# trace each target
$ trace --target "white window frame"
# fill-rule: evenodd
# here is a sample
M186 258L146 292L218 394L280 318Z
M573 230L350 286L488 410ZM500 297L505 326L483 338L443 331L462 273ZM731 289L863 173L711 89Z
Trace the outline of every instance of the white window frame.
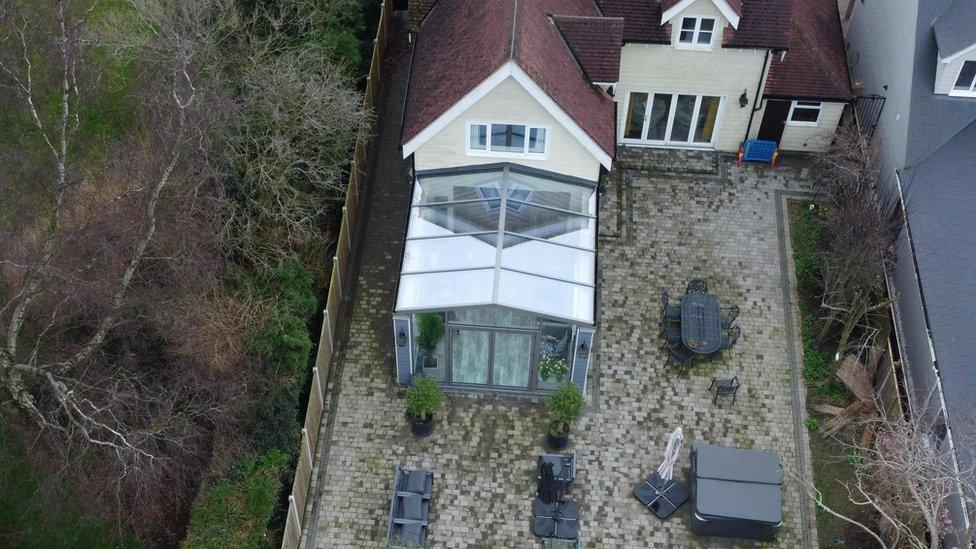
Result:
M727 99L724 95L708 93L673 91L652 91L634 90L627 92L625 106L623 113L624 118L621 124L618 139L618 143L665 148L696 149L714 149L719 134L722 126ZM689 141L671 141L671 133L679 95L695 96L696 100L692 115L692 121L689 133ZM709 142L697 142L693 140L702 101L705 96L719 98L719 107L716 117L715 129ZM664 140L652 140L646 139L649 130L650 112L655 94L660 95L671 95L672 99L668 115ZM637 93L646 93L648 97L640 139L628 138L624 137L627 123L626 117L630 107L631 95Z
M474 120L468 122L465 126L465 132L464 139L467 156L474 156L546 160L549 156L552 134L551 127L535 124L530 124L523 122L504 121L494 120L488 121ZM491 124L506 125L521 125L526 127L523 152L498 151L491 150ZM545 151L541 153L529 152L530 135L533 129L544 130L546 134L545 145ZM473 126L486 126L486 150L471 149L471 135Z
M972 63L976 64L976 60L964 60L959 70L952 81L948 96L976 97L976 77L974 77L973 82L970 83L970 87L968 91L955 89L957 83L967 63Z
M824 107L824 102L818 101L809 101L795 100L791 102L790 109L786 121L787 125L792 126L796 126L817 127L822 116ZM817 109L817 117L816 121L794 121L793 118L794 111L797 107L804 109ZM803 106L799 104L803 102Z
M674 39L674 48L679 49L708 50L713 49L716 40L716 36L720 30L717 18L709 16L702 16L688 15L682 17L676 29L676 33ZM710 41L706 44L698 44L698 35L702 32L701 27L702 21L707 19L713 21L713 27L711 33ZM684 25L684 21L691 19L696 20L695 27L692 33L692 43L684 43L680 41L681 33Z

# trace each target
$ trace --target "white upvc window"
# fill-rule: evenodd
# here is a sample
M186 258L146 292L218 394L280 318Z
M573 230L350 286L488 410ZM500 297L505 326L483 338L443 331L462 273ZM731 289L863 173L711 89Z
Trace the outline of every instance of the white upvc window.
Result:
M716 19L712 18L687 16L682 18L679 29L676 47L681 48L706 49L711 49L717 30Z
M516 123L500 122L470 122L468 128L467 151L469 155L478 156L501 156L535 158L545 158L549 151L549 128Z
M960 96L976 97L976 61L966 60L963 64L953 86L952 90L950 90L949 95Z
M656 146L695 147L707 148L714 146L721 127L724 99L720 96L677 93L647 92L628 92L620 136L621 142Z
M792 101L786 124L797 126L818 126L823 106L823 102L805 101Z

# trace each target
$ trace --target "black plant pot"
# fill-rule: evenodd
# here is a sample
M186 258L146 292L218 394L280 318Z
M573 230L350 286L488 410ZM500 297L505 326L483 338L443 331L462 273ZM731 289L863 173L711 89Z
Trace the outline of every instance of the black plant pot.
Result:
M554 450L562 450L568 446L570 438L568 429L565 434L558 436L553 433L553 425L551 425L547 433L547 441L550 448Z
M412 433L419 438L425 438L429 436L433 433L435 423L432 415L427 421L421 421L418 417L407 411L407 415L410 422Z
M424 368L436 369L438 365L438 361L436 356L429 355L425 355L422 362Z

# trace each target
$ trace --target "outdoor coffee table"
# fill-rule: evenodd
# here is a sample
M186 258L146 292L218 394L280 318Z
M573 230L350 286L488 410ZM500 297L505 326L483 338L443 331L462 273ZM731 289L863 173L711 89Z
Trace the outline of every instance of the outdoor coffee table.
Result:
M700 292L693 292L684 296L681 301L681 331L683 344L694 353L702 355L711 355L720 349L722 342L722 312L718 301L711 294Z

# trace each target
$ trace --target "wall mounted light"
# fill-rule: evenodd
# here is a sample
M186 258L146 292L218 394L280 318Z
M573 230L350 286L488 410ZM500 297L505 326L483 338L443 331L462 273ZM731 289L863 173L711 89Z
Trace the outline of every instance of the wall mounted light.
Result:
M396 339L396 343L398 347L404 347L407 341L407 337L404 331L400 330L397 334Z
M745 108L748 104L748 99L747 90L744 89L742 93L739 98L739 104L741 108Z
M589 350L585 341L580 344L578 351L579 358L584 360L588 358Z

